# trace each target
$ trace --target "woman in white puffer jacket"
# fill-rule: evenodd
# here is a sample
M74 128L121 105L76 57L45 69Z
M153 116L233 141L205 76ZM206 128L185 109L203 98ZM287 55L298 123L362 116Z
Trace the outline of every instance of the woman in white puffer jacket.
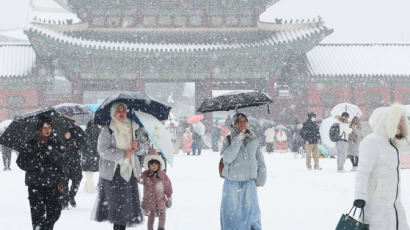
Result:
M365 215L365 222L369 224L371 230L409 230L405 212L401 202L400 181L400 154L406 148L408 148L407 142L408 134L408 122L404 106L396 104L389 107L384 107L376 109L369 118L369 123L373 131L371 134L364 138L359 148L360 160L356 177L355 194L355 198L354 205L360 208L364 207Z

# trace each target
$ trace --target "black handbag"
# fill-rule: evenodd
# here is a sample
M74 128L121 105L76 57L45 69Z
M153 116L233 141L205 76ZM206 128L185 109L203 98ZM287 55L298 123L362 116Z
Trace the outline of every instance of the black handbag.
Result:
M364 209L361 208L360 214L359 215L359 219L355 219L354 217L357 209L357 207L353 206L349 212L348 214L342 214L342 215L336 227L336 230L369 230L369 224L365 224L364 221ZM353 209L354 209L353 214L354 215L350 215ZM363 222L360 221L361 217L363 220Z

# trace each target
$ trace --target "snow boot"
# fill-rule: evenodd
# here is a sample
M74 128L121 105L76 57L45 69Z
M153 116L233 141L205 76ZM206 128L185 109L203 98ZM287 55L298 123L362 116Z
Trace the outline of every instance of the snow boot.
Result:
M70 197L69 202L71 206L75 208L76 206L76 202L74 198L75 197Z

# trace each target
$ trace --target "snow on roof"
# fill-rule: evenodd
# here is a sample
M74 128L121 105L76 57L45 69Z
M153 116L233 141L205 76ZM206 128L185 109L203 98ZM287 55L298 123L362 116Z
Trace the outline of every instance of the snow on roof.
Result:
M280 0L272 6L267 9L260 17L261 21L273 22L277 19L290 20L314 18L320 16L324 21L328 27L334 29L334 33L323 40L321 43L401 43L410 41L410 30L406 29L410 27L410 1L406 0L314 0Z
M410 44L320 44L307 53L308 65L309 74L313 76L369 76L373 75L380 76L410 76Z
M137 42L129 42L123 41L119 42L111 41L87 40L87 38L77 37L41 27L33 25L29 29L30 32L41 34L42 36L46 36L61 43L65 43L91 49L127 50L132 51L149 51L172 52L187 52L198 51L221 50L238 50L246 48L266 47L290 42L294 42L322 32L327 30L327 28L323 26L308 28L304 28L285 31L278 31L274 33L266 39L258 41L250 41L226 44L215 42L217 43L195 43L195 41L191 43L165 43Z
M25 76L30 73L31 69L34 68L36 55L31 45L23 44L0 44L0 78L19 77Z
M31 0L29 4L30 6L30 21L37 22L47 24L66 24L77 23L81 22L77 15L69 11L61 6L53 0Z

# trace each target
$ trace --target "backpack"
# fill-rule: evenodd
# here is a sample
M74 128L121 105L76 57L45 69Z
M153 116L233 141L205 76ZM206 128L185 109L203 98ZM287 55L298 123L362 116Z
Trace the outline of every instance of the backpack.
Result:
M331 127L329 131L329 136L331 141L334 142L338 142L340 139L340 135L339 137L340 131L339 123L334 123Z
M219 174L221 178L224 178L224 175L223 177L222 172L224 168L223 158L221 158L219 164ZM227 139L230 146L231 143L231 136L229 135L227 135Z

